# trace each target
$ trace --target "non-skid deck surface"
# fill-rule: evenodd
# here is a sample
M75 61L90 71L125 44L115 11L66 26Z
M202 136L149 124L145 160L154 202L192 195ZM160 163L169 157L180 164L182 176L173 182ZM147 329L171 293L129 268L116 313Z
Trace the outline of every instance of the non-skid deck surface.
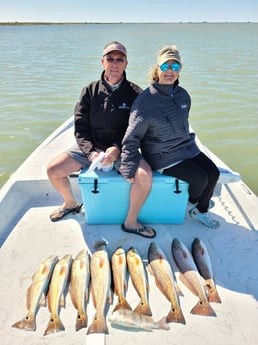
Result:
M119 225L86 225L83 214L69 216L56 224L47 219L54 206L29 207L12 232L0 251L0 336L2 345L52 345L106 344L110 345L141 344L184 344L213 345L217 344L258 345L258 271L257 267L258 257L258 239L257 232L249 229L242 216L229 202L225 205L219 198L215 198L216 206L214 211L222 226L216 230L209 229L187 217L183 225L153 225L157 232L157 238L150 240L122 232ZM31 282L31 276L36 270L40 262L51 254L61 257L66 254L71 254L74 258L82 248L88 248L92 253L94 241L106 239L110 256L117 247L121 246L127 251L132 245L138 250L147 266L147 251L151 241L157 242L165 252L170 261L184 296L179 299L187 325L171 323L169 331L156 330L152 332L140 331L126 331L113 328L108 322L109 335L86 335L86 329L75 332L76 311L72 305L69 293L66 298L66 308L61 310L61 318L65 326L65 331L59 333L43 336L50 314L47 308L40 308L37 314L37 331L28 332L10 327L14 323L26 315L26 291ZM207 317L189 314L198 299L178 280L178 273L172 258L170 249L173 238L181 239L189 249L195 237L200 237L208 249L212 262L217 288L223 304L212 304L217 317ZM169 303L155 285L154 278L148 273L150 289L149 298L154 320L158 320L167 315L170 307ZM134 308L139 302L139 298L129 278L127 296L128 303ZM90 297L87 309L90 324L94 314L94 308ZM107 310L107 314L111 312L118 299L113 295L113 304Z

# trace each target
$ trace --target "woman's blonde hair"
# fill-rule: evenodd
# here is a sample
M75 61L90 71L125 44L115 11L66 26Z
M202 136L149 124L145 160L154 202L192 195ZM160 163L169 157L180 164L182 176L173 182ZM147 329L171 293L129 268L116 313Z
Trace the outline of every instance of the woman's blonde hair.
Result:
M178 48L174 45L167 45L163 47L158 53L157 63L152 67L149 73L149 81L152 82L154 81L157 82L159 81L158 72L158 71L160 64L161 64L170 59L172 59L178 61L182 66L180 54Z

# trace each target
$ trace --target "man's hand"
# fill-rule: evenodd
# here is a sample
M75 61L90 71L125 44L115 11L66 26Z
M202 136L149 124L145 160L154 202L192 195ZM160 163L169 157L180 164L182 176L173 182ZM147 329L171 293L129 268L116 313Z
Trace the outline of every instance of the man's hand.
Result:
M119 156L120 156L120 152L119 148L115 146L110 146L105 152L105 156L101 162L104 166L107 165L109 165L115 161L118 160Z

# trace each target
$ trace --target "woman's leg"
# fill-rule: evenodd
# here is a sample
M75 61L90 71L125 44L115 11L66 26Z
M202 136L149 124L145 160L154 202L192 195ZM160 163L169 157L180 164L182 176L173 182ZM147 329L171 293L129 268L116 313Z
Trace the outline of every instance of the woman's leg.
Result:
M201 212L207 212L207 211L209 207L209 202L212 196L218 180L219 176L219 171L217 167L204 153L199 154L193 158L193 161L206 173L208 178L208 182L201 195L198 201L197 209Z
M174 166L163 171L164 174L176 177L189 183L189 201L197 205L190 210L189 213L190 216L200 221L207 226L211 228L216 228L219 226L219 222L211 218L211 216L208 211L209 203L211 198L219 176L219 172L216 166L207 156L201 153L192 159L188 159Z
M175 177L181 179L189 184L189 190L188 188L189 196L189 201L194 204L198 203L200 198L208 183L208 177L205 171L201 168L200 168L198 164L193 161L193 159L187 159L178 164L163 171L163 174Z
M170 168L164 170L164 174L176 177L188 183L189 185L189 201L194 204L198 203L197 209L201 212L207 212L209 206L209 202L211 198L216 185L217 181L219 177L219 172L215 164L203 153L199 153L199 154L191 159L187 159L176 165Z

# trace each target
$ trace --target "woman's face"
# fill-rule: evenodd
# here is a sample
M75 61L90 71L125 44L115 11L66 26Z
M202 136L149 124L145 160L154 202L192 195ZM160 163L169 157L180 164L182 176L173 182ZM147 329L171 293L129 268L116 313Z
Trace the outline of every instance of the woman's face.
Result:
M181 70L181 66L177 61L173 60L168 60L167 62L158 67L158 71L159 82L160 84L164 84L173 85L176 80L178 79L180 70Z

